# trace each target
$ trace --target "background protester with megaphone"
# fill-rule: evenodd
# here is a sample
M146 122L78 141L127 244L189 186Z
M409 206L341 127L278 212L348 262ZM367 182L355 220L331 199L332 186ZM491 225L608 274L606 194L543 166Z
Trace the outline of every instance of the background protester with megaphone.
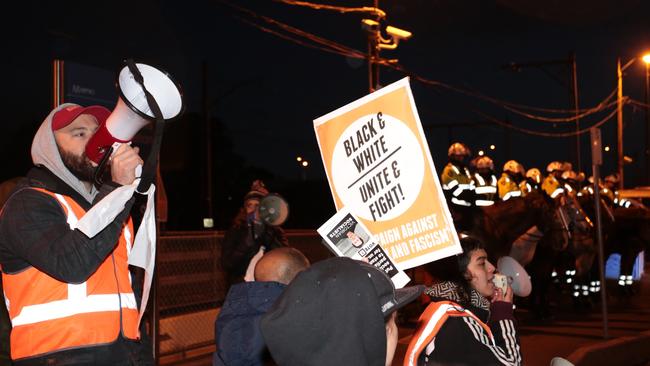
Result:
M462 253L427 264L426 268L438 282L424 291L433 300L420 317L418 328L411 339L406 353L404 365L521 365L522 360L513 312L513 293L509 284L504 292L494 286L493 279L496 269L488 260L484 244L476 238L461 234Z
M132 280L127 261L135 233L130 213L133 197L112 222L91 239L77 229L77 223L92 206L119 186L134 184L136 166L144 164L136 148L124 143L118 147L109 162L110 181L96 187L92 182L96 165L83 153L89 140L112 113L101 106L84 107L66 103L53 110L43 122L34 138L31 151L34 165L6 203L0 217L0 259L5 294L13 327L11 334L11 355L15 365L72 364L117 365L153 365L152 351L143 326L139 328L138 307L141 301L137 281Z
M248 267L254 256L259 257L262 253L279 247L288 246L288 242L284 233L277 222L266 222L260 215L260 202L265 198L271 196L261 180L255 180L252 184L250 191L245 196L243 205L234 219L231 226L225 235L222 247L222 265L227 277L228 286L243 281Z

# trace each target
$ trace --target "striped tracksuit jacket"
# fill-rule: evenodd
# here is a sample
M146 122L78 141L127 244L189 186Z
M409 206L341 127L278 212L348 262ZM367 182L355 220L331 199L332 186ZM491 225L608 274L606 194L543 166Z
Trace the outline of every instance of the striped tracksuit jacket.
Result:
M472 306L463 309L470 311L474 316L460 316L448 317L436 335L419 357L417 364L429 366L448 365L522 365L522 359L513 312L512 303L502 302L491 303L490 311ZM486 331L487 327L490 331Z

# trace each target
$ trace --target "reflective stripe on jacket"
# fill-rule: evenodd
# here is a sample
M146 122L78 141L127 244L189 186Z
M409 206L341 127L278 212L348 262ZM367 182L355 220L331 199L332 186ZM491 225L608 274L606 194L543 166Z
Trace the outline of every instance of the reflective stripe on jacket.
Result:
M450 199L452 204L463 206L470 206L473 204L467 200L467 194L473 194L474 190L474 186L470 172L466 167L458 167L450 162L445 167L441 175L441 180L443 191L445 191L448 199Z
M17 360L72 348L91 346L110 343L117 339L121 332L127 339L139 339L138 311L127 263L133 240L133 224L130 218L121 234L115 250L105 259L94 273L83 283L75 284L62 282L33 267L13 274L2 273L4 293L12 324L11 339L11 358ZM85 214L85 210L69 197L38 188L31 188L53 197L60 204L71 230L75 230L78 220Z
M504 201L508 200L509 198L516 197L521 197L522 193L519 188L518 184L512 179L508 175L507 173L503 173L497 184L498 186L498 193L500 198Z
M420 317L418 322L419 326L413 335L407 349L403 365L406 366L416 366L419 356L425 351L427 347L435 338L440 329L449 317L471 317L478 323L489 336L490 342L494 344L494 338L489 327L470 311L451 301L431 302Z
M547 176L544 180L542 184L542 188L551 198L555 198L564 192L563 188L559 181L551 174Z
M475 192L476 196L475 205L478 206L489 206L494 204L494 200L497 195L497 179L494 174L490 174L489 181L478 173L475 173L473 177L475 185Z

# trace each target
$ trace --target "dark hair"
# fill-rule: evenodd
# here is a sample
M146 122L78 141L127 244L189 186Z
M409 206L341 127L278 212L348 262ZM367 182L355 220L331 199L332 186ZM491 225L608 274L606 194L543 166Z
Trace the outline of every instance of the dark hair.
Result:
M471 289L470 280L467 276L467 269L471 259L472 252L479 249L485 249L485 245L478 238L466 235L461 235L460 243L463 251L462 253L435 261L425 265L425 269L439 282L447 281L456 283L459 287L459 294L461 298L461 305L466 306L471 303Z

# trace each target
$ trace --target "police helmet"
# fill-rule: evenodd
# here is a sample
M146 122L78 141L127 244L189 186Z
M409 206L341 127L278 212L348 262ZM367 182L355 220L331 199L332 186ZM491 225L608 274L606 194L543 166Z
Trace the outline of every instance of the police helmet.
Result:
M560 171L563 170L563 165L561 162L557 161L554 161L548 164L546 169L547 171L547 173L552 173L552 172L560 170Z
M538 183L541 183L541 173L539 169L535 168L530 168L526 173L526 178L529 178L533 180Z
M448 156L457 155L465 156L469 156L470 152L468 148L463 144L458 142L455 142L449 147L448 152Z
M514 160L509 160L504 164L503 171L506 172L510 172L514 174L520 174L524 175L525 173L523 166L521 164Z
M476 162L476 168L479 169L488 169L493 170L494 168L494 164L491 158L487 156L481 156Z

